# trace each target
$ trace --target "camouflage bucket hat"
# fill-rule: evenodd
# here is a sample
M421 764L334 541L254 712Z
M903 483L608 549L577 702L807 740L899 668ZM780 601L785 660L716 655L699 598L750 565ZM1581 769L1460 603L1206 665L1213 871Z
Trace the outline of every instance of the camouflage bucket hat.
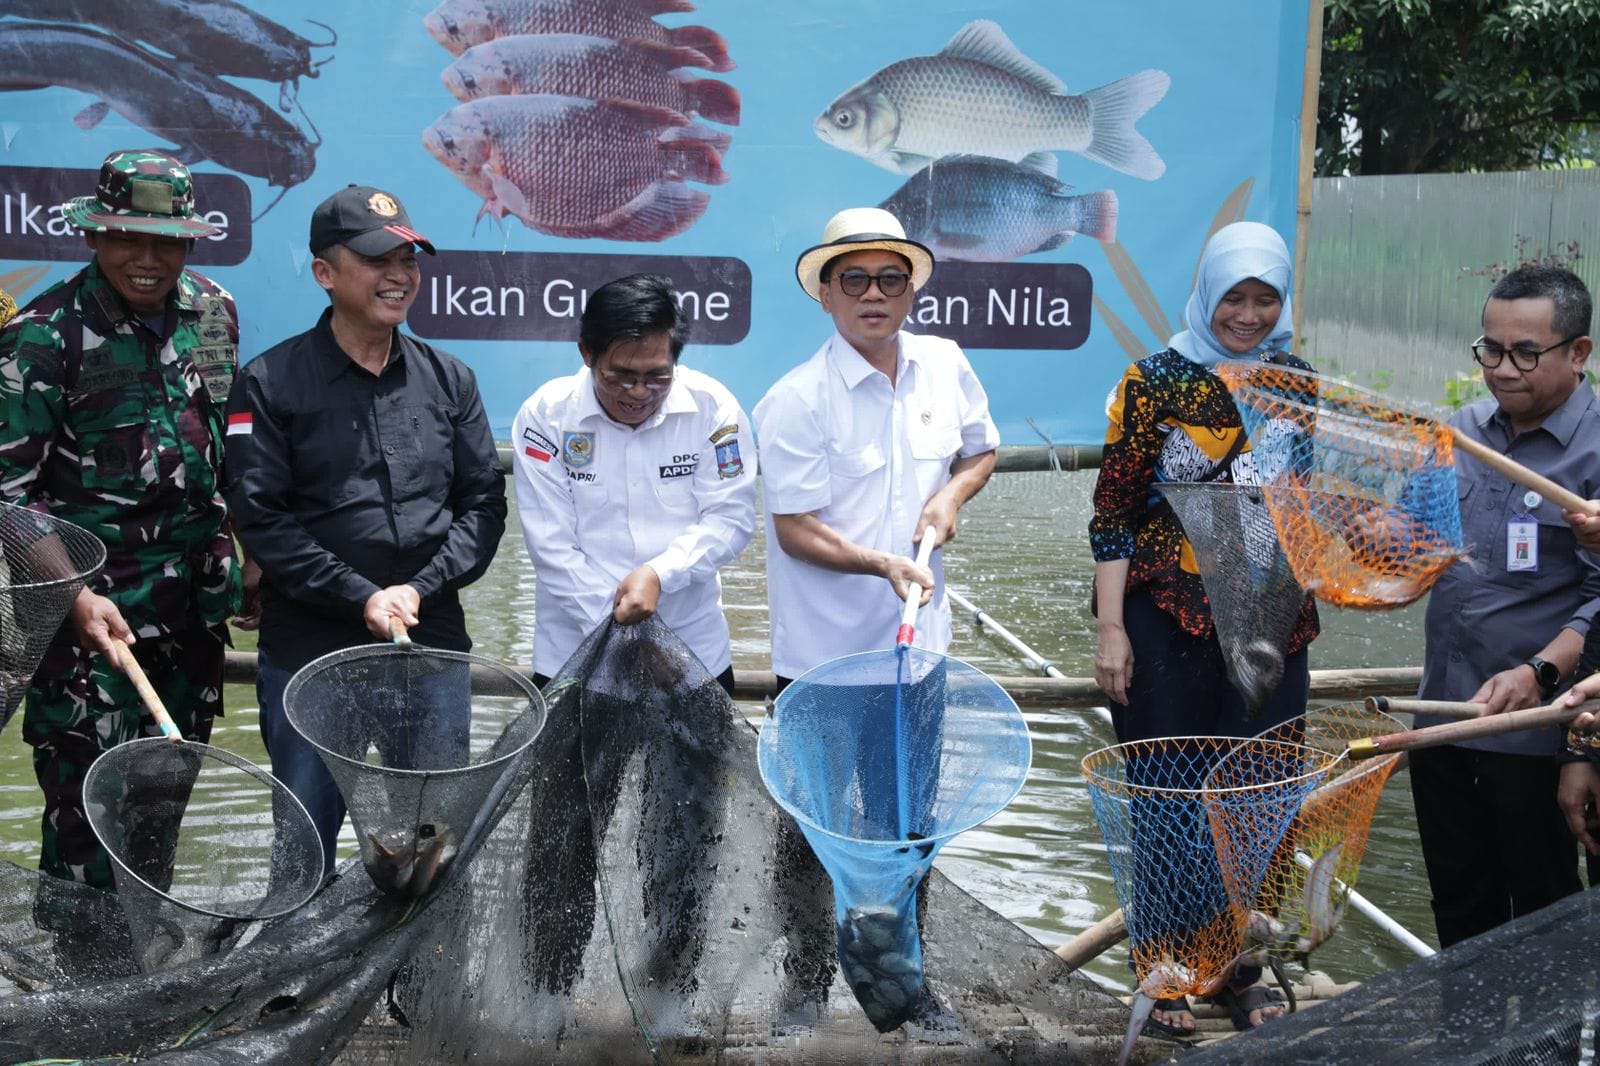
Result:
M117 230L184 238L208 237L221 229L195 216L193 184L189 169L177 160L152 150L114 151L101 165L95 195L73 199L61 207L66 221L83 230L95 232Z

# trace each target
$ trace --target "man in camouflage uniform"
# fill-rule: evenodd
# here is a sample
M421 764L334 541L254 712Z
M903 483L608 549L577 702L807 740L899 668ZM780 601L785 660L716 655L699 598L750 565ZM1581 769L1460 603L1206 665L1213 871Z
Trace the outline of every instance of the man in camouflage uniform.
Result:
M62 206L65 219L83 231L94 257L85 269L34 299L0 331L0 497L82 525L105 542L109 554L103 573L80 594L27 692L23 728L45 799L40 870L56 876L111 888L110 866L84 816L81 789L86 769L102 751L139 735L159 733L116 661L112 638L126 640L185 737L205 741L220 707L226 620L240 604L241 580L220 485L226 398L237 366L238 323L233 300L223 288L183 267L194 240L219 231L195 215L191 175L181 163L153 151L121 151L106 157L95 193Z

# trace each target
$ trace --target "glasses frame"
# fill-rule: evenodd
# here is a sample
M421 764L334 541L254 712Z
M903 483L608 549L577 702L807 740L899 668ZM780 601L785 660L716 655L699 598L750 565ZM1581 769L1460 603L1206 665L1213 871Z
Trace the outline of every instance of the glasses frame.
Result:
M886 298L892 299L904 294L910 286L911 275L901 270L886 270L874 275L858 269L851 269L836 274L833 279L839 282L840 289L846 295L857 298L864 296L872 285L876 284L880 293ZM887 278L900 278L898 285L890 284L897 291L891 292L886 289L883 280ZM859 290L852 291L853 286L860 284ZM846 278L851 279L847 284Z
M640 387L653 394L659 394L670 389L675 380L675 363L664 377L653 375L644 376L630 375L618 375L608 369L596 368L595 373L603 385L610 389L621 392L628 392Z
M1470 346L1475 362L1485 369L1497 369L1508 355L1514 368L1523 373L1533 372L1537 368L1541 357L1551 351L1571 344L1584 335L1580 334L1571 336L1535 352L1515 347L1504 348L1482 336ZM1484 355L1486 349L1502 353L1490 359ZM1531 357L1531 361L1525 366L1518 354Z

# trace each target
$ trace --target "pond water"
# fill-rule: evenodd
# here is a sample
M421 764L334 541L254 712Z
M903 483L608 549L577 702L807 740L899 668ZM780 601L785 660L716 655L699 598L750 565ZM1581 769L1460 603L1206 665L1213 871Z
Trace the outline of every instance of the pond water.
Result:
M1084 755L1113 741L1108 725L1094 711L1040 709L1027 712L1034 741L1033 772L1016 802L989 823L955 840L942 852L937 865L957 883L1053 947L1108 914L1117 904L1079 765ZM1086 535L1094 473L999 475L962 513L958 539L945 552L949 582L1071 677L1091 676L1095 626L1087 610L1092 565ZM1421 939L1435 943L1405 773L1392 778L1380 805L1357 888ZM519 530L512 528L488 574L464 595L477 652L524 665L532 658L534 580ZM1375 614L1323 610L1324 633L1311 649L1313 669L1419 665L1422 651L1421 607ZM20 715L0 737L0 857L30 867L36 859L39 802L27 748L20 740ZM768 669L763 537L722 573L736 669ZM1340 981L1363 980L1413 959L1409 952L1353 909L1338 934L1313 957L1313 965ZM217 724L212 743L265 764L250 686L228 686L226 717ZM1028 672L1009 650L958 617L952 654L996 675ZM1087 967L1103 984L1126 992L1131 982L1124 948L1106 953ZM340 858L354 853L354 839L347 822ZM251 634L237 634L240 649L253 649ZM237 816L219 807L217 818Z

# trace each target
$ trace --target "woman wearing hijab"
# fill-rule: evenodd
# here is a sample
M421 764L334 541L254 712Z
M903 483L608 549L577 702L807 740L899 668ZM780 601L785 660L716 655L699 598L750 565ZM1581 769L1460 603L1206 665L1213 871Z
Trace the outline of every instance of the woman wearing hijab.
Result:
M1184 318L1190 328L1172 337L1168 348L1131 365L1114 393L1089 532L1095 559L1096 681L1110 697L1113 722L1119 742L1176 736L1251 736L1304 712L1309 688L1308 646L1319 630L1315 607L1309 595L1286 647L1284 677L1257 716L1248 717L1245 699L1230 682L1195 557L1172 508L1153 487L1160 482L1258 483L1259 479L1239 415L1223 381L1212 370L1225 360L1263 361L1309 370L1308 365L1289 354L1291 261L1284 241L1273 229L1259 223L1241 222L1220 229L1207 243ZM1283 1010L1257 983L1259 967L1241 968L1222 996L1239 1028L1255 1026ZM1181 1035L1195 1026L1186 999L1158 1000L1150 1024Z

